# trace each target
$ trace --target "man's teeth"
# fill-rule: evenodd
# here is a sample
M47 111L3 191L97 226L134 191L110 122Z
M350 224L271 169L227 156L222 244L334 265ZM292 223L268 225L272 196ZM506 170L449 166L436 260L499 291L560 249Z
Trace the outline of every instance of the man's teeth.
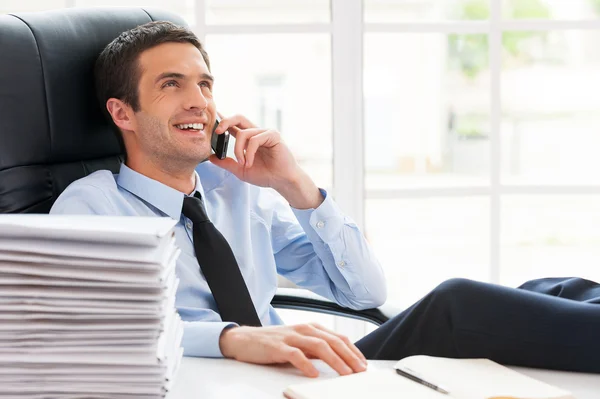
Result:
M191 124L179 124L175 126L179 129L186 129L203 130L204 125L200 123L193 123Z

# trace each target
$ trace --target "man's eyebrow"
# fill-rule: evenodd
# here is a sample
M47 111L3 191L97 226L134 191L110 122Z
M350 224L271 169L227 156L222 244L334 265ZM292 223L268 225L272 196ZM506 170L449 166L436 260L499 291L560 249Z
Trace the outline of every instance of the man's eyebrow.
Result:
M185 77L185 75L180 73L174 72L165 72L161 74L155 79L155 83L157 83L162 80L168 78L184 79Z
M155 79L155 83L157 83L162 80L168 78L184 79L187 77L184 74L175 72L165 72L161 74ZM211 75L206 73L202 73L200 76L202 79L209 80L214 83L214 77Z
M202 73L200 76L202 79L209 80L212 82L214 82L214 77L211 75L206 73Z

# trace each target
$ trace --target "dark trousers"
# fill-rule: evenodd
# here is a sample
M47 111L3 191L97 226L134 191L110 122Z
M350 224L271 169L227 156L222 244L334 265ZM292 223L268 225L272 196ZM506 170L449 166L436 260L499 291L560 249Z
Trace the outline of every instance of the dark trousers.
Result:
M405 357L419 354L455 358L488 358L502 364L551 369L600 373L600 285L587 280L572 278L550 278L527 282L517 289L463 279L452 279L441 284L421 300L356 343L368 359L398 360Z

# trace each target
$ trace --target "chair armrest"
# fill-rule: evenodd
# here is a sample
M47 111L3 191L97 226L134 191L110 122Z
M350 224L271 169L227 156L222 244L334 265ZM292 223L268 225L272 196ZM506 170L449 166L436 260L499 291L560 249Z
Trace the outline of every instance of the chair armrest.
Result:
M278 288L276 294L270 304L275 308L309 311L347 317L369 322L377 325L381 325L391 318L400 313L401 309L395 306L386 304L378 308L362 310L354 310L343 307L325 298L304 289L290 288Z

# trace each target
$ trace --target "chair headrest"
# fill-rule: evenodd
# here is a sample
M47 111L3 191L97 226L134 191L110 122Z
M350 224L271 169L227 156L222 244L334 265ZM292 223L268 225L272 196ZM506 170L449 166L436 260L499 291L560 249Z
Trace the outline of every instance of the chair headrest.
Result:
M71 8L46 12L0 15L0 213L17 212L47 213L60 193L73 181L99 169L108 169L116 172L122 159L120 147L110 125L103 115L94 92L93 69L96 58L105 46L122 32L151 21L166 20L185 27L185 21L177 15L160 10L137 8Z

